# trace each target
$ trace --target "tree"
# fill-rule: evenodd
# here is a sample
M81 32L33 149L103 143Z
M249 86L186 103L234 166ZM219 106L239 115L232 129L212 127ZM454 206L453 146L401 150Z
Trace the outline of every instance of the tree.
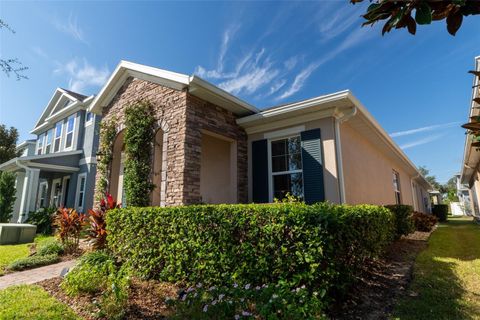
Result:
M362 16L366 20L362 26L371 25L382 20L387 20L384 25L382 31L382 35L394 29L407 28L408 32L414 35L416 32L417 25L428 25L433 21L446 19L447 31L454 36L461 26L464 16L480 14L480 0L420 0L403 1L381 0L371 0L372 4L368 7L367 13ZM365 1L363 0L350 0L353 4ZM414 17L411 16L414 12Z
M28 79L28 77L23 74L23 70L24 71L28 69L28 67L23 66L21 62L16 58L10 58L4 59L0 56L0 67L5 74L6 74L8 78L12 72L15 76L16 76L17 80L24 79ZM1 19L0 20L0 29L6 29L8 30L14 34L15 32L6 22Z
M5 223L9 222L12 217L13 208L16 198L15 193L16 195L15 183L16 175L13 173L0 171L0 223Z
M3 123L0 127L0 163L3 163L7 161L20 155L16 150L16 145L18 138L18 130L11 126L9 130Z
M419 171L422 175L435 189L440 191L441 192L442 187L440 183L438 183L435 176L429 174L430 171L424 166L420 166L418 169Z

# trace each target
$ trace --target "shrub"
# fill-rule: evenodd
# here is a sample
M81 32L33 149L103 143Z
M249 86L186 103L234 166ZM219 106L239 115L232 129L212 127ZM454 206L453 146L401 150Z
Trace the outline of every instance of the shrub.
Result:
M385 206L394 214L394 218L396 229L396 238L400 238L403 235L408 235L414 231L414 223L412 219L413 207L409 205L403 205L389 205Z
M49 235L53 234L53 225L56 209L55 207L49 207L47 208L41 208L34 212L30 212L29 216L26 222L37 226L37 233L43 234L45 235Z
M52 240L48 240L44 241L37 245L37 250L36 254L40 256L50 255L53 254L60 255L64 253L64 248L62 244L58 241L54 239L50 239Z
M61 208L57 210L54 222L54 226L57 227L56 234L59 239L60 239L65 250L65 252L70 253L75 252L78 248L79 244L80 234L85 223L85 219L83 214L79 214L75 209Z
M435 226L438 221L437 217L432 214L426 214L419 212L414 212L412 217L414 222L415 228L417 231L426 232L430 232L434 226Z
M440 222L445 222L447 221L448 213L449 210L448 205L444 204L435 204L432 209L432 213L437 217Z
M337 206L323 203L310 206L296 203L263 205L206 205L158 208L130 208L111 210L107 216L108 246L117 258L131 266L135 273L144 278L154 278L166 281L192 283L202 282L207 285L227 285L235 282L255 285L283 281L292 286L304 285L318 292L330 290L334 285L341 289L348 284L362 261L378 255L392 239L394 231L392 212L382 207L368 205L356 206Z
M35 255L24 258L18 259L11 263L7 268L11 270L17 271L37 267L52 264L58 262L59 258L57 254L48 254L46 255Z
M16 193L15 184L16 176L14 173L8 172L0 171L0 223L5 223L9 222L12 217L13 208L16 198Z
M98 293L106 289L108 276L116 270L113 258L105 252L101 251L96 251L83 255L80 259L79 263L65 277L61 285L67 294L73 296L83 293Z
M250 317L264 319L316 319L323 318L322 310L326 307L325 303L322 299L326 292L311 292L304 286L293 288L281 282L277 284L265 284L255 287L249 284L242 286L236 284L226 287L204 287L200 284L191 287L180 293L178 299L168 299L167 304L174 306L176 311L173 319L236 319Z
M117 204L111 195L107 193L104 198L100 201L100 209L88 210L88 217L90 225L89 234L88 238L94 249L103 249L105 246L107 232L106 231L106 219L105 221L107 211L116 208L120 208L120 204Z

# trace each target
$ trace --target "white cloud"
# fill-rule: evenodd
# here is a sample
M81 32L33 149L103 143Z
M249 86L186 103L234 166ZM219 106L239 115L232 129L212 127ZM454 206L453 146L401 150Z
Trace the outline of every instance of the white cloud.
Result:
M41 48L37 46L33 46L35 47L32 47L32 51L37 55L42 58L47 59L48 59L48 56L46 52Z
M404 144L399 147L402 149L406 149L417 146L429 143L430 142L435 141L445 135L443 134L440 134L436 135L432 135L425 138L420 139Z
M58 74L66 74L69 78L69 89L75 92L82 93L86 88L91 87L99 87L103 85L106 81L110 73L106 66L99 68L93 66L84 58L81 62L79 58L75 58L62 65L57 66L59 67L53 71Z
M55 27L60 31L73 37L73 38L86 44L88 44L85 37L84 33L80 26L78 24L78 20L76 16L75 15L74 17L72 13L69 16L68 21L63 21L65 22L60 21L58 18L54 18L52 22Z
M427 126L414 129L407 130L395 132L390 134L391 137L398 137L410 135L433 130L445 128L454 127L458 126L461 122L449 122L449 123Z
M335 6L336 11L327 10L327 13L324 9L322 13L318 18L319 22L319 31L322 37L322 40L329 40L337 37L342 34L347 30L354 24L357 23L360 27L360 17L354 14L353 15L351 10L345 10L345 8L340 8L337 6Z
M297 65L299 58L298 56L292 56L284 62L284 65L287 70L291 70Z
M317 68L331 60L343 52L350 49L355 46L361 42L367 41L373 37L371 30L359 29L354 31L345 38L337 47L332 50L328 52L321 58L314 62L310 64L299 73L294 79L292 83L289 88L284 91L277 99L278 100L284 99L289 97L299 91L303 87L305 83L311 75Z
M270 89L267 95L271 95L276 92L280 89L285 85L287 81L285 79L282 79L277 81L270 87Z

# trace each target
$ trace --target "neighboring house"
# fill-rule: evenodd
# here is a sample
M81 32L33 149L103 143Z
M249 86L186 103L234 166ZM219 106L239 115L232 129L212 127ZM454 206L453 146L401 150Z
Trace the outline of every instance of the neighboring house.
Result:
M152 165L152 180L156 187L150 196L152 206L163 206L202 203L264 203L283 198L287 192L304 199L308 203L327 200L333 203L410 204L418 211L430 212L429 192L431 187L415 166L359 101L348 90L266 109L262 111L196 76L189 76L129 62L121 61L88 110L102 117L102 121L116 120L117 136L114 142L109 191L120 202L124 201L123 169L125 161L123 139L126 106L140 100L147 100L153 105L155 120L154 150L145 150L154 154Z
M98 132L100 117L86 111L87 107L93 100L95 96L86 96L67 90L58 88L51 99L40 117L31 133L37 135L37 140L28 140L17 146L17 150L22 150L22 155L0 165L0 170L15 172L17 176L16 182L17 198L15 203L13 221L24 222L28 216L29 212L34 211L42 207L53 206L73 207L82 212L93 206L93 193L96 170L96 153L98 146Z
M462 183L461 182L461 174L457 174L455 175L456 181L456 194L459 200L460 206L465 214L470 214L472 211L472 205L470 199L470 191L468 187L469 186Z
M464 152L460 182L460 183L467 185L470 191L471 209L475 215L480 216L479 202L480 198L480 152L479 148L480 140L472 134L467 134L465 139ZM480 103L473 100L480 99L480 76L474 76L472 95L472 100L470 105L468 122L480 122L479 119L471 118L480 116ZM475 58L475 70L480 72L480 56Z

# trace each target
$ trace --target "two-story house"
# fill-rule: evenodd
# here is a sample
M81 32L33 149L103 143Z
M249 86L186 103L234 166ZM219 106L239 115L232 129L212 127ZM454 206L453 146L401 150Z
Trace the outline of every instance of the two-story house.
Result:
M53 206L60 207L71 207L83 212L92 207L96 170L96 162L95 157L98 146L98 136L100 117L86 110L95 96L85 96L68 90L57 88L31 133L37 136L37 140L28 140L17 146L17 150L22 151L20 156L0 165L0 170L5 171L15 172L17 176L16 183L16 199L12 221L24 222L29 213L43 207Z

